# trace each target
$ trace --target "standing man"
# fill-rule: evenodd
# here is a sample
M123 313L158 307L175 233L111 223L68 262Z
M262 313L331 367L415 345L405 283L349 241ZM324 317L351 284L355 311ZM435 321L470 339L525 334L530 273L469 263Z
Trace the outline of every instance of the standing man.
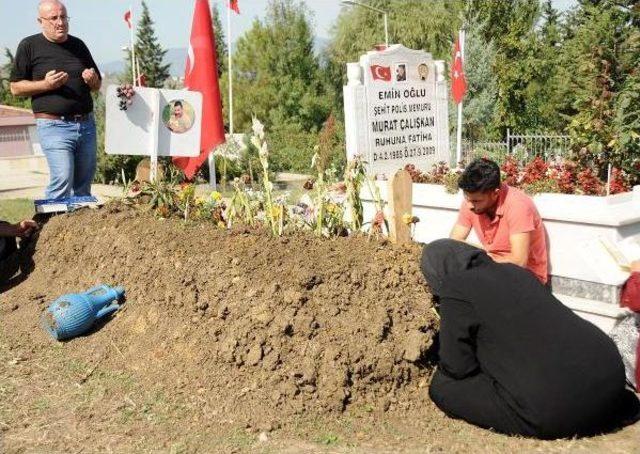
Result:
M523 191L500 183L500 169L496 163L488 159L480 158L470 163L461 175L458 185L463 191L465 199L460 208L458 219L450 234L451 239L465 241L473 228L487 253L494 261L502 263L512 263L528 269L545 285L548 279L548 257L545 232L542 220L532 200Z
M96 166L96 133L91 92L99 90L101 83L100 73L86 45L79 39L69 34L69 18L65 5L57 0L41 0L38 10L38 20L43 32L23 39L18 46L10 80L10 88L13 95L31 97L39 138L50 169L50 182L45 194L50 200L74 196L89 196Z

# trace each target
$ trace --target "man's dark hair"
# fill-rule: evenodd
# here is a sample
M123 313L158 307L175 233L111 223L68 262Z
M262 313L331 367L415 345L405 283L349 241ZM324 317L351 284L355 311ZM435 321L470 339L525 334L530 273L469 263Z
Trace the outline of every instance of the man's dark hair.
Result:
M501 178L500 175L500 169L497 163L485 158L480 158L473 161L466 167L459 180L458 187L464 191L470 193L491 191L497 189L500 185Z
M182 102L180 101L175 101L174 103L174 107L181 106L179 107L183 107Z

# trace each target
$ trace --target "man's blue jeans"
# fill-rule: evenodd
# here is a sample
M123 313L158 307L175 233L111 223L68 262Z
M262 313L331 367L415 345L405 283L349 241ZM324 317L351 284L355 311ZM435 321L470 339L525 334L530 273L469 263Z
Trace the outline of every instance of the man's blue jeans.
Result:
M47 199L56 199L74 196L91 196L91 184L94 177L96 166L96 130L94 118L91 114L88 120L79 122L62 120L36 119L38 134L42 148L47 160L50 172L50 182L45 193Z

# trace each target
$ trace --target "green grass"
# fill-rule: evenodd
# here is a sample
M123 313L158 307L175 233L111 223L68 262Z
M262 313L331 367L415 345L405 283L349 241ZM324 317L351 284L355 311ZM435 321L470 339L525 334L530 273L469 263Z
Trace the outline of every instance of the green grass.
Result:
M34 210L33 200L21 198L22 199L14 199L0 200L0 220L2 220L13 223L23 220L32 218L35 213Z

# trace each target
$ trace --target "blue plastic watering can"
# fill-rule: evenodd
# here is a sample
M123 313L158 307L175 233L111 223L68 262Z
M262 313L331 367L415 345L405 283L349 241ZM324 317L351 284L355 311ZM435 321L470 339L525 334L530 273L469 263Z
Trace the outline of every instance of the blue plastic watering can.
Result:
M52 302L42 315L41 322L44 329L56 340L65 340L81 335L88 331L94 324L99 319L118 310L120 306L117 302L124 294L125 290L121 287L111 287L107 285L99 285L83 293L69 294L63 296Z

